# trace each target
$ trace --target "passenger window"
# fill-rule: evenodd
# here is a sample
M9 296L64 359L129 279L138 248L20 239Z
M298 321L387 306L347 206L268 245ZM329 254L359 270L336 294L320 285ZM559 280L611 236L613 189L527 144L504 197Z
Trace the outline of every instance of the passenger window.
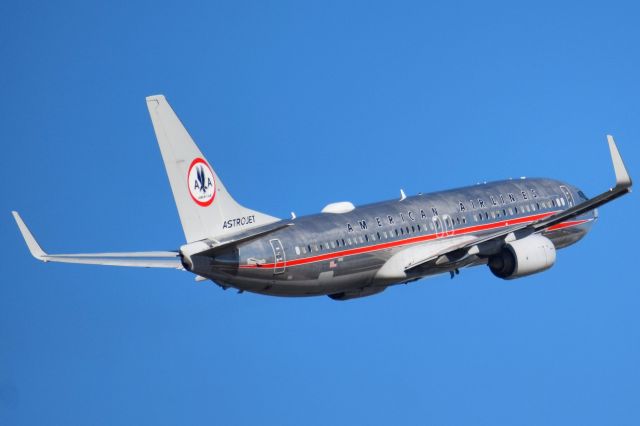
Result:
M295 246L295 249L296 255L300 255L300 248L297 246Z

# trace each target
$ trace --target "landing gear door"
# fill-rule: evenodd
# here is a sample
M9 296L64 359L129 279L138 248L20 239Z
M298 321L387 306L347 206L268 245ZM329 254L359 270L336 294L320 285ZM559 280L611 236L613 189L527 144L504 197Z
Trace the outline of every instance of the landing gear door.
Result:
M278 239L271 239L270 241L274 254L274 269L273 274L280 274L285 272L286 264L286 258L284 250L281 241Z

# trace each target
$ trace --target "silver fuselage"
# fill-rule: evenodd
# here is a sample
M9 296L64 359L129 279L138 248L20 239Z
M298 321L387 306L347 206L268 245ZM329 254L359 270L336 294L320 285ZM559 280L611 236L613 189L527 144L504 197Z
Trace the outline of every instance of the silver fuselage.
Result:
M220 285L258 293L283 296L309 296L367 290L372 293L383 290L386 286L487 263L486 256L475 255L441 266L430 266L413 271L407 278L393 282L376 280L376 273L389 258L399 251L415 244L439 244L462 235L478 236L532 222L568 208L587 199L576 187L555 180L537 178L499 181L360 206L349 212L339 214L321 213L281 222L293 224L262 237L226 247L223 251L205 254L191 266L192 272L212 280ZM575 243L587 233L597 215L596 210L549 228L542 232L559 249Z

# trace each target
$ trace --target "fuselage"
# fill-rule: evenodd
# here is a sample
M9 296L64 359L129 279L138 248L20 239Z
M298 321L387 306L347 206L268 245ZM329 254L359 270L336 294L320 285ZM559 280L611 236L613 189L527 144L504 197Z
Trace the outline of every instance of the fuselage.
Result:
M415 271L413 275L395 282L383 281L377 282L376 274L383 264L398 251L415 244L440 244L464 235L480 236L501 229L515 228L569 208L587 199L581 190L557 180L536 178L499 181L365 205L343 213L320 213L286 221L293 225L259 238L228 247L214 256L205 266L200 265L192 272L211 279L221 285L259 293L284 296L307 296L367 290L371 292L382 291L386 286L455 270L459 268L487 264L486 256L468 256L458 261ZM575 243L586 234L598 212L594 211L551 227L542 232L559 249Z

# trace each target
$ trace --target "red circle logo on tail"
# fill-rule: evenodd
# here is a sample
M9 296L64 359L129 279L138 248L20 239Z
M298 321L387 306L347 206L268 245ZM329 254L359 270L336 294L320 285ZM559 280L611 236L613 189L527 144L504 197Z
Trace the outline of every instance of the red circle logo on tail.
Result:
M215 180L212 170L205 160L201 158L195 158L189 167L187 180L189 192L193 200L199 205L204 207L208 206L213 202L216 193Z

